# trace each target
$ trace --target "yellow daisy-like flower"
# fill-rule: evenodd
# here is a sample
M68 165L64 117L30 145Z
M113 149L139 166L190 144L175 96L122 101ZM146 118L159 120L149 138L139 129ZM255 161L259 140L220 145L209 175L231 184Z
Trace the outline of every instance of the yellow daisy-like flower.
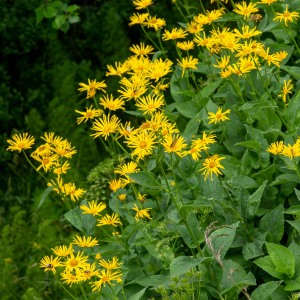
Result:
M130 162L126 164L124 164L120 166L115 169L114 173L119 174L122 176L126 176L128 174L138 172L140 171L136 162Z
M119 194L118 197L120 201L124 201L126 199L127 195L123 193L121 194Z
M134 134L130 135L126 141L125 143L127 144L129 148L133 148L135 150L131 153L132 157L133 157L137 156L137 160L143 159L144 157L152 154L156 143L156 136L154 132L142 131L141 131Z
M135 7L136 10L139 10L144 9L153 4L153 1L151 0L137 0L133 1L133 3Z
M80 206L80 208L83 212L83 214L90 214L94 216L96 216L106 208L106 204L101 202L99 204L97 201L93 200L88 202L88 206L84 205L84 204Z
M65 272L61 272L61 279L65 285L66 284L67 284L71 286L75 283L78 283L80 281L79 278L70 271L68 270L63 271Z
M288 55L288 52L286 51L277 51L279 52L275 52L274 55L275 55L277 60L280 62L284 60Z
M146 218L151 219L149 212L152 209L150 208L142 209L138 209L137 205L135 203L134 206L132 209L136 211L135 219L138 221L140 219Z
M292 90L294 86L292 83L292 80L287 80L289 81L284 80L284 84L281 90L281 94L278 96L282 97L283 102L286 103L287 97L287 95L292 93L291 89Z
M108 109L112 111L116 111L116 110L120 109L124 110L126 108L122 107L125 105L125 101L119 98L115 99L114 99L113 95L107 96L109 95L100 98L100 103L103 107Z
M70 166L70 165L66 160L62 165L58 162L57 161L53 170L53 173L59 176L62 174L66 174L67 172L67 170L71 169Z
M30 149L34 143L35 141L33 136L31 136L27 133L22 133L24 134L15 134L12 136L12 140L7 140L7 142L10 146L5 150L18 151L19 153L23 150Z
M76 110L74 111L82 115L82 117L77 118L77 124L79 124L83 122L84 120L84 123L90 119L95 119L93 118L98 117L102 115L103 113L103 111L99 109L94 109L92 105L88 108L87 106L85 112L78 111L80 110Z
M145 97L138 98L136 104L135 103L136 107L138 107L139 110L143 111L143 114L151 114L151 115L157 111L160 107L164 106L165 102L164 101L164 96L162 95L157 96L155 95L150 95L150 94Z
M78 251L76 255L76 256L72 253L68 256L66 261L61 263L63 264L61 265L65 266L66 270L70 271L71 272L79 268L84 268L88 263L88 256L84 256L83 257L84 253L80 251Z
M72 147L70 142L69 142L66 140L63 141L58 143L57 143L53 149L54 152L60 157L64 157L70 159L76 152L77 154L77 150L75 150L75 147Z
M164 141L162 144L165 150L165 152L170 153L175 153L179 156L183 156L183 150L187 145L185 142L184 138L178 134L176 134L170 135L172 134L164 136Z
M209 123L208 124L214 123L214 124L225 121L225 120L229 120L229 119L226 115L230 113L230 109L225 110L227 111L222 112L222 108L220 107L219 107L216 113L208 112L208 119L210 119Z
M47 172L53 167L55 166L57 161L59 158L59 156L58 155L54 155L50 156L40 157L32 155L31 155L33 158L41 163L39 167L35 170L39 171L42 167L44 171Z
M280 13L276 12L276 17L272 20L275 21L284 22L286 26L288 26L287 22L293 22L293 21L298 19L299 17L299 12L289 12L288 9L288 5L286 5L286 8L284 12L282 13Z
M50 144L46 143L40 146L33 152L32 153L31 155L34 156L41 156L39 157L51 156L53 148L52 150L52 148Z
M52 145L56 145L64 140L63 139L63 138L59 136L55 136L54 132L50 132L50 133L45 132L44 136L40 138L46 141L48 143Z
M107 214L99 220L97 226L100 226L111 225L115 227L122 224L120 220L118 215L114 213L111 216Z
M131 26L137 24L143 24L146 20L149 15L150 14L146 13L141 14L138 13L134 14L129 18L131 22L130 21L129 26Z
M266 151L272 153L274 155L282 154L281 153L284 147L283 141L281 141L277 142L279 141L272 143L267 149Z
M100 279L91 283L93 293L94 292L100 292L101 288L106 285L106 283L110 285L113 285L112 281L121 282L122 282L122 273L119 271L112 272L112 271L108 269L104 269L99 272L102 272L98 275L96 276Z
M97 132L93 134L90 135L93 136L95 138L100 137L104 137L105 141L106 140L108 136L117 131L120 123L120 121L117 116L113 115L112 118L109 114L107 115L103 115L102 118L99 119L94 122L92 127L91 129Z
M255 29L257 28L255 27L251 29L250 28L248 25L244 25L243 24L242 29L241 33L238 29L234 29L234 31L237 37L245 39L248 39L254 36L256 36L262 33L261 31Z
M126 138L127 137L129 137L134 130L134 129L135 128L131 127L131 124L130 121L126 122L125 121L125 125L121 124L120 123L119 130L120 135Z
M99 265L100 265L108 270L112 270L121 268L121 263L118 262L119 259L117 257L113 257L112 261L109 260L107 261L103 259L99 261Z
M192 41L185 41L183 42L177 42L176 45L179 49L186 51L188 51L194 49L194 42Z
M202 168L198 171L203 171L202 174L203 176L204 174L204 180L206 180L210 175L210 179L213 180L212 177L213 172L216 176L221 175L222 175L221 171L218 169L222 169L224 168L220 163L221 160L225 159L225 157L219 157L218 155L214 155L205 159L203 163L203 168Z
M171 68L173 62L168 59L167 58L164 62L160 57L159 59L157 59L152 63L147 72L147 77L156 81L157 82L158 80L172 71Z
M119 189L123 187L122 181L119 179L117 180L115 179L109 182L109 188L114 192L115 192Z
M215 141L216 135L211 133L209 134L205 134L207 133L203 132L202 138L198 138L198 139L192 141L192 146L195 147L201 147L204 151L208 150L208 147L206 147L210 144L216 143L216 139Z
M70 246L68 247L64 245L60 245L62 246L57 246L54 248L52 248L53 253L58 256L60 257L64 257L69 255L74 252L74 248L73 250L72 245L68 245Z
M297 142L293 145L288 144L287 146L285 145L284 144L283 149L281 153L279 154L281 154L292 159L300 156L300 146L299 142Z
M76 275L78 279L78 281L85 281L90 279L94 276L98 276L100 275L99 270L96 269L96 264L94 263L90 264L87 264L84 268L76 270Z
M91 236L87 237L83 236L83 237L76 235L77 236L73 238L73 242L72 244L76 245L82 248L86 248L93 247L99 245L97 239L90 237Z
M147 19L147 21L143 23L149 28L153 28L156 31L160 30L160 29L166 25L166 21L165 20L161 18L157 18L156 16L148 16Z
M78 89L79 92L83 92L86 91L87 93L87 97L85 98L91 98L95 96L97 90L101 90L104 92L105 92L104 88L108 87L107 86L104 81L98 82L96 80L92 80L88 79L88 84L83 83L79 83L79 85L82 87Z
M192 58L194 57L190 56L186 58L182 58L182 60L181 61L177 59L178 63L178 64L182 69L182 77L184 74L186 69L192 69L197 70L197 66L196 66L199 62L200 61L196 58Z
M258 8L256 8L256 4L254 3L249 3L249 5L244 1L240 4L241 3L236 4L236 8L232 10L240 15L244 16L244 19L248 18L252 13L254 13L258 12Z
M136 55L139 56L147 56L154 53L154 48L152 46L146 45L145 47L145 44L141 42L140 45L133 45L128 49Z
M218 63L214 65L213 66L220 69L224 69L229 65L230 61L230 56L222 56L220 59L220 60L215 61Z
M115 67L114 67L111 65L107 65L108 72L107 70L106 75L107 76L117 76L122 77L122 75L128 71L128 66L119 62L115 62Z
M166 41L169 40L183 39L187 34L187 32L181 28L174 28L170 31L166 30L165 31L162 36L162 40Z
M40 262L40 267L45 269L43 270L46 271L52 271L55 275L56 271L56 267L62 266L62 263L60 262L60 258L58 257L53 258L52 255L50 257L48 256L43 257L41 261Z
M124 86L119 90L117 91L121 93L121 99L129 100L134 99L136 99L140 97L145 93L147 92L147 87L143 85L138 85L136 86L133 85L129 86Z
M203 30L203 26L200 24L194 21L191 21L191 22L187 24L187 26L186 31L190 33L190 34L194 34L198 33Z
M273 3L277 2L277 0L261 0L261 2L256 2L259 4L268 4L269 5Z
M66 195L66 196L70 196L71 201L75 202L76 201L84 195L85 191L84 189L80 188L76 189L76 187L74 183L68 183L63 185L63 190Z

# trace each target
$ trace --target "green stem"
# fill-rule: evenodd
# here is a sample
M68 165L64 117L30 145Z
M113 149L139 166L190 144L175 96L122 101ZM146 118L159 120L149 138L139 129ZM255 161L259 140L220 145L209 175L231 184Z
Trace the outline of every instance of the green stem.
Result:
M57 280L60 285L64 290L72 299L77 300L78 300L77 297L76 297L66 289L64 285L63 285L59 279L57 279Z
M146 36L157 49L163 52L160 48L153 40L149 35L144 28L143 24L141 27L143 31Z
M25 151L23 149L22 151L27 161L34 170L44 179L48 182L48 180L41 172L36 169L36 168L32 163L28 157Z
M80 289L83 295L85 300L88 300L88 297L87 299L86 294L82 285L80 284L79 283Z

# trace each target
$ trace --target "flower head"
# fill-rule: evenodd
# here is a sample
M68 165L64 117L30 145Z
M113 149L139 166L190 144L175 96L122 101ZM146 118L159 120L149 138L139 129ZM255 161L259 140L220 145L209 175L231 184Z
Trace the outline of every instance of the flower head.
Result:
M151 208L141 209L138 208L136 204L134 204L134 207L132 209L136 211L135 219L138 220L144 218L152 219L151 218L149 212L150 209L151 211Z
M99 220L97 226L101 226L110 225L115 226L122 225L121 221L120 220L118 215L114 213L111 216L107 214Z
M34 143L34 137L31 136L27 134L29 133L24 133L22 134L15 134L12 136L12 140L7 140L8 144L10 144L10 145L6 150L16 151L20 152L23 150L30 149Z
M87 93L87 97L85 98L91 98L95 96L97 90L101 90L104 92L105 92L104 88L108 87L107 86L104 81L98 82L96 80L92 80L88 79L88 84L83 83L79 83L80 86L82 87L77 90L80 92L86 91Z
M94 109L92 105L88 108L87 106L85 112L83 112L76 110L74 111L82 115L82 117L77 118L77 124L79 124L84 121L84 123L90 119L94 119L95 117L99 117L103 112L102 110L98 109Z
M52 255L50 257L48 256L43 257L41 261L40 262L40 267L45 269L43 270L46 271L52 271L55 275L56 271L56 267L62 266L61 261L60 263L60 258L58 257L53 258Z
M222 112L222 108L220 107L219 107L216 113L208 112L208 117L210 120L208 124L214 123L215 124L219 122L222 122L229 119L226 115L230 113L230 109L225 110L227 111Z
M90 214L94 216L96 216L106 208L106 204L102 203L103 202L97 203L97 202L93 200L93 201L88 202L88 206L84 205L81 205L80 208L83 212L83 214Z
M204 174L204 180L206 180L210 175L211 181L212 179L212 175L213 173L217 176L222 174L219 169L223 169L224 168L220 163L221 160L225 159L225 157L219 157L218 155L214 155L205 159L203 163L203 168L202 168L198 171L203 171L202 174L203 176Z
M257 12L258 12L258 10L255 3L249 3L249 5L244 1L240 4L241 3L236 4L236 8L232 10L240 15L244 16L245 19L250 16L250 14Z
M272 153L274 155L282 154L281 153L284 147L283 141L281 141L277 142L279 141L272 143L268 148L266 151Z
M76 245L82 248L86 248L93 247L98 245L98 242L96 238L92 239L92 237L84 237L86 236L81 237L77 235L78 236L74 237L73 242L72 244Z
M298 19L299 17L299 12L289 12L288 9L288 5L286 5L286 8L284 12L282 13L280 13L276 12L276 17L272 20L275 21L284 22L286 26L288 26L287 22L293 22L293 21Z
M97 132L93 134L90 135L94 137L94 138L99 137L104 137L105 141L107 138L107 137L118 130L118 127L120 123L120 121L117 116L113 115L112 117L108 114L109 115L104 115L99 119L94 122L93 125L91 129Z
M291 89L292 90L294 86L292 83L292 80L287 80L289 81L284 80L284 84L281 90L281 94L278 96L281 96L284 103L285 103L287 99L287 95L292 93Z

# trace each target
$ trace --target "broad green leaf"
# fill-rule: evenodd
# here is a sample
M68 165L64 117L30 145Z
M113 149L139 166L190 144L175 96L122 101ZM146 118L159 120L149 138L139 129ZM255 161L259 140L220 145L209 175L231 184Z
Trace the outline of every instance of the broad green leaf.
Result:
M163 189L163 188L160 183L156 180L154 174L150 172L144 171L140 171L142 172L128 174L128 178L129 177L136 183L142 186L146 187L150 189L159 189L157 190Z
M269 212L262 217L259 223L259 228L262 233L269 232L272 237L272 241L275 242L279 242L281 239L283 235L284 231L284 210L283 205L279 205L279 206Z
M261 183L265 180L270 181L270 183L273 179L273 175L276 171L276 167L273 163L272 165L256 173L251 176L253 178L259 183L261 182Z
M276 268L273 263L269 255L264 257L260 258L254 261L254 263L266 272L276 278L280 279L284 279L284 274L276 270Z
M292 241L288 248L293 254L293 255L295 259L295 278L299 278L300 276L300 246L294 241Z
M277 185L285 183L290 182L300 183L299 177L295 174L282 174L278 176L277 176L274 181L270 184L270 186Z
M296 229L296 232L297 230L299 234L300 232L300 220L293 220L295 221L291 220L287 220L286 222L290 224L290 225Z
M77 5L71 5L67 7L67 12L71 13L79 9L80 7Z
M160 275L154 275L144 278L138 279L133 282L135 282L140 285L147 287L151 286L156 287L164 285L168 285L170 281L170 279L168 276Z
M286 120L288 121L288 127L290 131L296 130L299 128L300 124L300 93L298 92L296 96L289 102L289 104L284 112L286 116Z
M187 78L181 76L182 74L182 72L178 66L176 66L170 81L170 89L171 95L175 102L184 102L190 99L191 98L186 96L181 92L184 91L190 91L190 88L189 83Z
M281 245L272 243L269 243L265 242L270 257L274 266L275 266L276 271L281 272L279 273L285 274L290 278L294 277L295 271L295 259L292 252L287 248Z
M128 300L140 300L144 294L147 288L147 287L145 288L131 296Z
M184 131L182 134L183 138L187 141L189 142L192 138L195 134L196 136L201 120L201 119L196 116L193 118L188 122Z
M246 244L243 248L242 252L245 260L248 260L264 255L263 250L262 252L262 247L265 242L265 240L267 233L262 234L260 233L256 233L254 237L254 241L250 243L246 243Z
M250 216L254 217L259 207L264 190L266 185L267 181L264 181L264 182L249 198L247 202L247 212L249 215Z
M184 116L188 118L195 118L197 114L200 110L198 106L192 101L187 101L183 103L181 102L176 104L176 109Z
M273 292L275 292L282 282L283 281L269 281L269 282L261 284L255 289L251 295L251 299L254 300L272 300L272 298L271 296Z
M296 278L298 279L285 280L286 285L284 289L286 291L293 291L300 290L300 278Z
M239 222L237 222L231 225L226 225L226 227L222 227L212 232L209 236L210 241L213 248L213 254L219 253L220 259L223 259L225 255L230 247L234 239L236 232L237 227L239 226Z
M46 6L44 6L44 17L47 18L52 18L56 16L58 8L57 9L57 5L53 5L54 2Z
M191 269L195 267L205 261L213 259L209 257L199 258L195 258L187 256L179 256L172 260L171 264L170 265L170 275L173 277L178 277L184 274Z
M71 224L79 230L82 231L82 225L81 212L78 206L73 209L67 212L64 216Z
M52 23L52 27L55 29L61 29L64 23L66 22L67 16L63 15L58 15L58 17L57 15Z
M43 20L44 16L44 5L41 6L36 9L35 8L36 20L36 24L40 23Z
M295 189L295 193L296 195L298 200L300 201L300 191L295 188L294 191Z
M297 80L299 80L300 78L300 67L294 66L283 66L282 69L289 73L292 76Z
M44 191L38 206L38 210L40 208L46 199L47 197L50 193L55 187L54 186L50 186Z
M248 141L236 143L235 146L245 147L249 149L256 150L254 151L259 151L261 149L261 145L258 141L254 140L248 140Z
M294 205L296 206L292 206L289 208L284 212L285 214L300 215L300 205Z
M214 82L210 83L202 89L200 93L202 98L206 98L210 96L219 86L223 80L224 79L220 79Z
M72 15L68 17L68 20L70 24L72 24L80 22L80 17L77 15Z

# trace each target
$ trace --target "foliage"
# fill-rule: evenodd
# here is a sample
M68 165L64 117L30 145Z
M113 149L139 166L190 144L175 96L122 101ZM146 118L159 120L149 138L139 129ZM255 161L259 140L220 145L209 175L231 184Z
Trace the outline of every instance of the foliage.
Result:
M32 168L42 170L47 183L68 208L63 218L81 233L71 241L67 240L58 248L46 251L39 264L44 271L56 274L55 280L74 299L146 299L159 297L165 299L298 299L300 290L299 253L300 174L299 169L300 146L299 127L299 84L298 67L300 51L296 34L300 8L299 1L279 2L275 0L249 1L228 4L226 0L211 1L216 9L207 11L200 1L200 9L185 2L173 1L182 18L173 29L165 19L155 14L156 7L151 0L138 0L133 2L137 11L130 18L130 26L139 26L154 47L139 42L128 49L134 54L125 60L107 66L106 76L117 80L99 81L90 76L78 85L86 107L78 108L76 104L58 112L57 119L67 119L71 109L77 110L77 124L89 124L89 134L111 158L99 157L99 164L90 172L86 194L83 189L86 184L81 177L71 176L65 165L77 152L69 140L71 132L43 135L42 148L31 136L18 134L8 140L10 150L25 153L30 152ZM171 52L164 50L172 44L176 51Z

